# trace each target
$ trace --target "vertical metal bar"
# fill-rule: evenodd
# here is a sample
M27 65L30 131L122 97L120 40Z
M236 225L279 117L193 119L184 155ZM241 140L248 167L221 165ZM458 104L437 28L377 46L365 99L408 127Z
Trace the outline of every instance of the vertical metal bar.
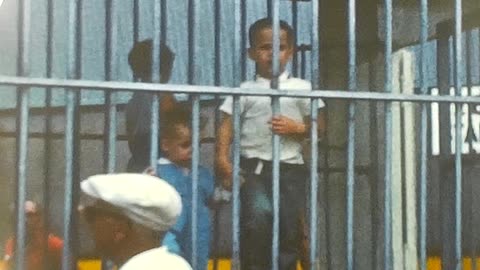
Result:
M456 103L455 106L455 263L456 261L455 270L461 270L462 266L462 218L462 159L463 138L462 133L462 104ZM462 77L461 79L462 49L462 4L461 0L455 0L455 14L454 19L455 23L454 40L454 61L455 71L454 76L456 95L461 97Z
M295 42L295 49L292 60L292 73L294 77L298 77L298 53L299 51L297 46L298 42L298 2L295 0L293 1L292 2L292 25L296 39Z
M139 42L139 34L140 24L139 17L140 19L139 12L139 1L141 0L134 0L133 3L133 40L135 44L138 40Z
M45 126L44 149L44 160L43 167L44 165L43 193L43 203L44 207L43 212L43 221L46 229L44 235L44 242L42 254L44 260L43 269L48 269L48 265L50 264L49 256L46 256L48 251L48 243L49 231L51 231L50 218L50 188L51 190L50 181L51 172L50 169L50 160L52 155L51 146L51 133L52 128L51 113L52 89L48 86L45 90ZM47 78L52 78L53 60L53 27L54 21L53 14L54 5L53 0L47 0L47 24L46 26L47 30L46 55L46 74Z
M221 37L222 15L221 11L222 5L221 6L222 0L215 0L214 17L215 24L214 37L214 82L216 86L220 86L221 84ZM218 244L219 237L218 230L221 225L219 221L219 218L215 218L213 229L213 246L214 254L218 253L219 242ZM218 109L220 104L220 99L219 95L215 95L215 107L214 126L214 130L217 130L219 125L220 119L220 110ZM219 261L216 255L213 259L213 270L217 270ZM217 208L213 216L218 217L220 212ZM215 174L215 180L217 177Z
M160 70L161 42L162 28L165 27L162 23L162 19L165 15L165 11L162 8L162 1L154 1L153 26L152 56L151 78L153 83L160 83ZM150 153L150 166L156 171L158 155L158 139L160 131L159 130L159 109L160 99L159 95L156 93L152 94L151 113L151 129L150 146L151 144Z
M74 174L74 167L73 163L74 157L74 144L75 112L75 107L77 95L73 90L68 90L67 93L66 116L65 139L65 158L66 162L65 173L65 193L64 204L65 202L64 211L64 244L62 264L62 270L73 269L74 258L72 253L73 243L71 232L71 228L73 225L71 216L73 215L72 211L73 199L72 201Z
M392 154L392 106L391 102L386 102L385 105L385 181L384 213L384 269L388 270L392 269L392 254L391 215L391 206L392 202L391 193L392 170L391 166ZM384 91L388 93L392 93L392 0L384 0L385 10L384 8L385 26L385 43L384 82Z
M117 5L116 0L108 0L106 3L106 45L107 49L106 52L105 69L106 79L108 81L114 80L117 76L116 72L117 64L116 65L117 57L117 44L116 46L118 32L117 16ZM115 172L116 158L116 127L117 123L116 112L116 94L112 91L105 91L105 105L107 108L107 113L105 119L105 130L106 138L104 145L106 172L111 173Z
M18 87L17 91L17 177L16 190L17 194L16 201L16 244L15 242L16 269L22 270L25 269L26 251L26 218L24 204L26 199L27 179L28 140L29 102L29 88ZM31 0L24 0L19 2L18 11L18 19L19 17L18 30L19 35L18 42L19 53L18 51L17 73L20 76L28 76L29 72L29 61L30 31L31 27L30 23L31 5Z
M195 76L196 61L195 56L195 49L196 44L195 40L196 34L195 28L198 24L197 11L199 4L198 0L189 0L188 11L188 60L189 58L188 65L188 83L193 85L196 79Z
M241 62L239 63L241 68L241 77L238 77L243 81L247 80L247 31L247 5L247 1L240 1L240 3L237 8L239 9L239 24L240 28L238 29L240 32L240 47L238 48L240 51Z
M472 61L473 53L473 30L471 30L466 32L466 83L468 92L468 96L472 96L472 92L473 84L472 79L473 75L472 73L473 65ZM476 227L474 223L475 219L475 211L476 207L473 202L475 197L474 187L474 183L472 180L471 185L471 197L469 213L470 215L470 223L471 229L470 233L471 259L472 260L471 267L472 270L476 270L475 248L476 242ZM467 136L467 140L469 143L469 153L473 153L473 147L475 139L470 137L475 136L473 127L472 118L472 112L474 108L474 105L468 103L468 119Z
M312 99L311 103L310 122L311 155L310 178L310 218L309 225L310 233L309 242L310 248L309 261L310 269L317 269L319 253L318 250L318 207L319 179L318 174L318 116L318 109L319 99ZM310 61L312 89L319 89L320 84L319 57L320 48L319 35L319 0L312 0L311 3L312 18L311 25L311 40L312 48ZM306 66L306 60L302 49L302 67ZM303 70L301 75L304 75Z
M195 169L195 157L199 157L198 147L196 151L195 145L199 143L199 134L198 136L199 123L197 123L195 127L195 122L199 120L198 116L200 108L200 98L198 95L194 95L192 99L193 111L194 116L192 124L194 127L192 136L193 150L192 168L193 184L192 221L192 260L191 262L193 269L198 269L198 263L197 256L198 252L197 237L197 217L196 212L198 200L197 201L198 193L198 162ZM200 6L199 0L189 0L188 5L188 83L193 85L196 81L195 67L196 69L196 57L195 53L196 49L196 27L198 24L198 18L197 11Z
M197 235L198 213L197 215L198 203L198 179L200 151L199 152L200 142L200 123L199 119L200 111L200 95L192 95L192 115L193 113L192 122L192 186L192 213L191 211L192 219L191 225L192 243L191 242L192 251L191 264L193 269L198 269L198 260L197 256L198 252Z
M470 30L465 33L466 35L466 73L465 78L466 76L467 95L470 96L472 95L472 89L473 85L472 80L473 75L472 73L473 65L472 61L475 61L471 58L473 57L472 50L473 44L473 32L474 31ZM467 125L467 131L466 140L469 146L469 153L472 153L473 149L474 141L476 141L474 130L472 123L472 114L471 112L475 106L471 104L467 104L468 111L467 118L468 116Z
M346 207L347 218L346 222L347 226L347 233L346 237L347 243L347 270L353 270L354 268L354 206L355 176L355 102L349 102L348 123L348 131L347 154L347 192L346 196L347 200L347 209ZM348 79L348 91L356 91L357 86L356 79L356 37L355 33L356 27L356 4L355 0L348 0Z
M233 176L232 174L233 182L232 192L233 197L232 222L232 270L240 270L240 180L239 176L240 168L240 107L239 96L234 96L233 99L233 153ZM234 85L239 84L244 72L244 62L242 57L244 54L244 42L242 34L243 24L243 7L242 0L234 0L234 42L233 65L233 75Z
M221 84L221 69L222 71L221 64L221 34L222 18L221 5L222 1L220 0L215 0L214 18L215 22L214 28L214 54L215 52L214 61L214 77L215 85L218 86ZM218 98L218 96L215 97Z
M75 252L76 246L75 240L76 236L76 217L75 207L77 199L78 183L74 182L78 175L78 165L76 161L78 150L78 114L79 90L67 89L66 94L66 104L65 115L66 119L65 134L65 182L64 205L64 236L64 242L62 260L62 270L74 269L76 262ZM70 0L68 6L68 33L67 66L67 78L72 79L78 79L80 70L81 18L81 1Z
M273 133L272 138L273 154L272 173L273 183L272 187L273 201L273 221L272 254L272 270L276 270L279 269L279 237L280 217L279 213L280 197L279 193L280 189L280 135ZM270 0L272 15L272 33L273 55L272 68L271 89L279 89L279 82L280 68L279 57L280 37L279 0ZM272 97L272 116L277 116L281 115L279 97Z
M240 171L240 131L241 127L240 118L240 101L239 96L233 96L233 128L234 132L233 141L233 205L233 232L232 230L233 238L233 253L232 260L233 258L232 267L233 270L240 270L240 265L239 261L240 259L240 231L239 227L240 221L240 179L239 175Z
M420 270L426 270L427 264L427 186L428 164L427 165L428 149L427 150L428 142L428 136L427 131L428 125L427 116L427 103L421 103L421 125L420 138L421 141L420 174L420 233L419 238L420 242L419 257L420 259L419 264ZM420 17L421 25L420 40L421 44L420 57L420 80L421 94L428 95L427 80L427 53L428 25L428 0L421 0L420 5Z

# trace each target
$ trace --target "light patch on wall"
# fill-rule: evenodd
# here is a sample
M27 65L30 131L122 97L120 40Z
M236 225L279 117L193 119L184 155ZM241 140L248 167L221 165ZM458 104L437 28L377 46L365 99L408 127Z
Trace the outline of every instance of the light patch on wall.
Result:
M3 3L3 0L0 0L0 7Z

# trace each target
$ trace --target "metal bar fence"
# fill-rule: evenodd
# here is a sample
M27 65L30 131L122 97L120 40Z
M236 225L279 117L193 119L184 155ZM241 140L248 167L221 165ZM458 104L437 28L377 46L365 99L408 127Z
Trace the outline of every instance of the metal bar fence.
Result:
M347 173L346 214L346 224L347 228L346 232L347 248L347 270L354 270L354 204L355 182L355 104L353 100L349 104L348 113L348 134L347 157ZM356 0L349 0L348 3L348 91L356 91L357 86L356 77L356 37L355 33L356 29Z
M45 243L43 246L42 256L46 259L44 259L43 269L47 269L50 262L50 259L46 255L48 251L48 241L49 235L48 231L51 230L50 213L50 192L51 188L50 181L51 173L50 169L52 153L52 142L51 138L52 134L52 121L51 117L52 97L52 88L45 88L45 128L44 151L44 161L43 198L43 220L45 228L47 229L44 234L44 239ZM47 0L47 20L46 27L47 31L46 52L46 78L52 78L53 60L53 26L54 20L53 13L54 5L53 0Z
M385 105L385 144L384 155L385 159L384 183L385 181L384 190L384 268L385 270L389 270L393 268L392 253L392 230L391 225L392 218L391 214L392 198L391 194L392 168L391 162L392 158L392 104L388 101ZM385 34L384 59L384 92L388 93L392 93L392 10L392 0L384 0Z
M29 89L25 87L17 87L17 105L19 109L17 117L17 171L17 177L16 190L17 194L16 207L16 233L15 254L17 254L15 262L17 269L21 270L26 269L25 259L26 255L26 215L24 206L26 197L27 179L26 171L27 169L28 147L29 95ZM31 1L27 0L19 1L18 18L19 16L19 27L18 32L20 37L18 42L19 54L19 60L17 66L17 72L18 76L28 76L29 72L29 57L30 35L30 23Z
M455 270L462 270L462 188L462 151L463 146L462 125L461 121L462 117L462 110L463 104L457 103L455 106L455 263ZM461 77L462 61L462 2L459 0L455 0L454 25L454 76L455 92L457 96L462 96L461 91L462 81Z
M272 156L273 154L272 163L272 187L273 221L272 229L273 233L272 242L272 270L279 270L279 251L280 247L279 243L280 225L280 150L280 137L278 134L272 133ZM280 53L280 11L279 13L280 4L279 0L269 0L270 6L272 22L272 78L270 84L271 89L279 89L280 63L279 55ZM272 111L272 117L276 117L281 115L279 97L272 97L271 101Z
M334 90L319 90L319 60L318 1L312 0L311 39L312 43L311 64L313 91L279 91L280 55L280 23L279 0L269 0L269 6L273 27L273 77L270 90L220 87L221 70L220 53L216 53L215 70L215 86L207 86L160 84L160 44L165 41L166 17L166 2L156 1L154 5L154 33L152 55L152 81L156 84L115 82L117 26L116 0L108 1L106 10L107 52L105 64L106 82L79 80L80 9L82 1L70 1L68 6L69 20L67 79L51 79L51 28L53 15L49 15L48 26L47 79L22 77L28 75L29 19L30 1L24 0L19 7L20 58L17 77L0 76L0 85L12 85L18 87L19 122L17 204L17 236L16 241L17 269L24 269L25 245L25 216L23 205L26 197L29 111L28 106L29 88L35 86L47 88L46 103L48 108L51 101L51 87L63 87L67 89L65 140L65 160L64 251L62 259L62 269L73 269L76 260L74 235L75 231L76 179L76 166L79 95L82 89L103 89L106 94L106 154L105 164L108 172L115 172L116 114L115 92L124 90L148 92L152 94L151 141L150 164L155 169L158 157L159 115L160 100L157 93L187 93L192 95L192 144L193 148L192 169L193 182L192 225L192 267L197 269L197 238L198 178L200 151L200 94L234 95L233 118L233 244L232 269L240 269L239 195L240 189L240 95L267 96L272 97L272 109L274 117L280 114L279 98L284 97L311 98L310 124L311 155L310 176L310 215L309 262L311 269L318 264L317 230L318 194L318 104L320 98L348 100L349 104L348 116L346 237L347 255L347 270L355 267L354 246L355 142L355 102L365 100L385 103L385 134L384 269L392 269L391 230L391 211L392 101L421 103L420 238L420 269L426 269L427 251L427 154L427 103L455 103L455 248L456 270L461 269L462 249L461 235L462 163L461 108L463 104L480 104L480 97L461 97L461 54L462 9L460 0L455 1L454 59L456 96L429 96L426 81L426 44L428 36L428 6L426 0L420 2L421 15L421 95L392 94L392 0L385 0L385 34L384 93L357 91L356 50L356 0L348 0L348 93ZM272 135L273 151L273 212L272 269L279 269L280 197L280 136ZM189 53L188 80L190 84L195 84L195 26L198 22L199 0L190 0L189 5ZM241 31L235 31L234 44L235 82L245 75L241 53L244 43ZM236 0L235 5L235 25L243 29L244 11L242 1ZM216 1L216 25L221 21L220 1ZM138 29L138 1L135 1L135 24ZM215 34L215 46L220 46L220 33ZM46 130L50 130L49 115L47 115ZM48 11L52 11L54 4L49 0ZM50 190L46 184L45 195Z
M78 143L77 139L79 119L78 110L80 94L81 89L76 90L68 88L66 90L66 103L65 116L66 120L65 131L65 182L64 205L64 215L63 232L64 243L62 257L62 270L74 269L76 265L76 241L75 241L77 229L76 222L76 204L78 196L78 182L75 181L78 176L78 163L77 165ZM81 42L80 38L81 34L81 13L82 1L69 1L67 5L68 11L68 40L67 63L67 78L72 79L78 79L80 72L80 49Z
M317 226L318 222L318 213L317 209L318 203L319 186L318 165L318 136L318 124L317 120L319 116L318 112L319 100L317 99L311 99L310 124L310 145L311 149L310 166L310 217L309 226L310 230L309 243L310 244L309 248L310 252L309 257L309 269L317 269L319 264L318 241L318 230ZM311 3L312 18L311 23L311 42L312 46L311 53L311 65L312 87L314 89L318 89L320 82L320 49L319 24L319 0L312 0ZM305 74L304 69L306 62L304 58L305 52L302 50L302 75Z
M110 0L106 2L106 28L107 32L106 37L106 45L105 76L106 81L115 80L117 76L116 71L117 66L116 62L117 52L117 47L116 43L118 39L117 4L118 6L117 0ZM104 166L109 174L115 172L116 162L116 130L117 124L116 109L116 94L110 91L106 91L105 102L106 111L105 122L105 131L106 137L104 145L104 155L105 157Z
M421 103L421 116L420 145L421 149L420 158L420 209L419 240L420 244L419 251L419 265L421 270L426 270L427 266L427 186L428 166L427 162L428 154L428 144L427 107L427 103ZM428 0L421 0L420 5L420 17L421 25L420 40L421 44L420 57L420 81L421 93L425 95L428 94L427 81L427 51L426 45L428 37Z
M240 261L240 193L240 178L239 176L240 170L240 99L239 95L233 95L233 151L232 164L233 168L232 177L233 184L232 189L232 253L232 270L238 270L241 268ZM243 28L245 16L244 15L244 5L242 0L236 0L234 3L234 23L235 25L233 41L234 51L232 60L234 65L233 76L234 83L239 83L246 75L246 67L243 62L244 53L242 49L244 46L244 37L241 33Z

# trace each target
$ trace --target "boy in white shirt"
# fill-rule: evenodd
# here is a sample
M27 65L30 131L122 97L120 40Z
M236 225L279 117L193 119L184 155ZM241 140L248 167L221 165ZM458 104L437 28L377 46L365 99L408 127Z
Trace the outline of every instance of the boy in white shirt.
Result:
M240 146L241 150L241 168L247 177L241 189L241 262L243 270L265 269L270 268L271 260L272 226L273 209L272 202L272 132L281 135L280 168L280 269L295 269L299 251L301 231L299 224L305 205L305 185L308 179L308 171L304 166L301 143L309 134L310 99L284 97L280 98L280 115L272 116L270 97L240 96L241 130ZM273 48L271 19L263 18L254 23L249 30L250 47L248 51L249 56L257 65L257 76L255 80L242 83L241 88L270 88L270 81L273 77L272 68ZM229 96L219 109L224 113L217 137L216 169L226 189L230 189L232 184L232 164L230 158L230 147L233 136L232 121L233 101ZM279 56L280 68L279 85L280 89L297 90L311 90L311 84L307 81L291 77L285 68L295 51L295 38L293 30L286 22L280 20L280 47ZM319 134L323 134L324 126L322 114L319 114L318 122ZM320 99L319 108L325 107Z

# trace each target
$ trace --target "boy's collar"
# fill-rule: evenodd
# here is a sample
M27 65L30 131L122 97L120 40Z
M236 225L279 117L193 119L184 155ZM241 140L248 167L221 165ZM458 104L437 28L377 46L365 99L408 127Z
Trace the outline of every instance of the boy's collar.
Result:
M161 165L172 164L172 162L168 159L164 157L160 157L158 160L158 164Z
M285 70L279 77L279 81L284 81L290 78L290 76L289 72ZM256 77L256 81L259 82L269 82L272 80L259 76L261 75L257 75Z

